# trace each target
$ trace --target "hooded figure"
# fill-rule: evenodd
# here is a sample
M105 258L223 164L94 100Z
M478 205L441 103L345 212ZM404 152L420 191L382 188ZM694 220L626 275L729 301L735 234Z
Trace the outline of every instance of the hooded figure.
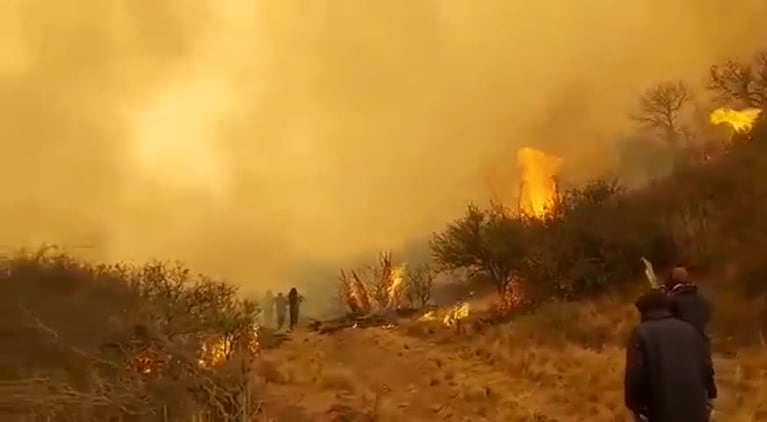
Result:
M673 268L665 284L665 290L671 301L671 308L674 316L691 324L702 334L708 344L709 341L706 330L708 324L711 318L711 305L694 283L690 281L688 271L683 267Z
M660 291L652 291L638 299L635 305L641 316L641 322L633 331L627 348L624 384L625 405L636 415L637 419L652 422L707 422L710 416L711 402L717 395L710 351L703 338L691 324L672 316L670 299Z
M277 318L277 328L281 330L285 322L285 318L288 306L288 299L284 296L282 292L279 292L275 299L275 306Z
M288 299L290 311L290 325L289 327L291 331L293 330L298 321L300 303L304 300L303 296L299 295L296 288L291 288L288 295Z
M267 290L262 300L263 317L264 325L267 327L273 327L274 321L274 296L271 290Z

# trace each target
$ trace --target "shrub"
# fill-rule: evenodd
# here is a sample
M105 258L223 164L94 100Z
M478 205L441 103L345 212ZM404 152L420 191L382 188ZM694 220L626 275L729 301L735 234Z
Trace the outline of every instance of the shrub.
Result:
M526 253L525 230L526 223L523 219L511 218L501 207L491 207L485 210L470 204L465 215L452 223L441 233L436 233L430 243L434 259L441 269L449 271L461 269L468 269L471 275L484 276L494 284L498 292L502 292L506 285L511 281L514 271L519 268Z
M0 328L9 341L4 342L0 407L9 413L55 421L127 418L134 420L155 420L162 415L168 420L225 420L249 415L256 407L251 405L253 390L251 368L258 346L255 322L259 311L255 304L239 299L234 288L224 283L193 275L184 266L152 263L139 267L120 265L91 266L54 250L22 254L5 258L6 267L0 276L0 308L3 318Z
M436 235L432 244L436 260L446 269L468 268L489 277L501 291L516 277L522 284L526 293L538 298L555 296L569 298L596 291L632 278L641 268L640 257L645 256L662 264L671 261L674 254L673 239L649 204L644 204L620 187L616 181L598 180L581 187L564 192L558 197L549 215L541 219L512 215L492 208L485 210L470 206L466 216L453 223L442 233Z

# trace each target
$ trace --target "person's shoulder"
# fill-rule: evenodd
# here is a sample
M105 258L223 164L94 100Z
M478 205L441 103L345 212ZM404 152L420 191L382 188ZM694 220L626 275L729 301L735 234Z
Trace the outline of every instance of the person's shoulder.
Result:
M680 330L684 331L688 328L694 329L690 324L677 318L669 317L668 318L656 319L641 322L636 329L638 334L643 334L661 330Z
M676 338L680 340L693 338L694 339L698 338L700 335L696 328L690 323L684 320L676 318L668 318L658 322L662 323L657 326L658 331L664 331L672 335Z

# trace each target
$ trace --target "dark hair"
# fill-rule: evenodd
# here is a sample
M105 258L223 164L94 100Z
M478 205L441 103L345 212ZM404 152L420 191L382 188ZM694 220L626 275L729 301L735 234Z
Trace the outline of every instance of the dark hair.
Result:
M671 303L667 295L659 290L652 290L638 298L635 303L637 310L642 314L652 311L661 310L671 310Z

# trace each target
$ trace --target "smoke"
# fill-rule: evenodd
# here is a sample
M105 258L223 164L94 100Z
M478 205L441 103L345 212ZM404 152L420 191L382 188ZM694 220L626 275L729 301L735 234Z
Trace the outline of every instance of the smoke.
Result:
M630 103L644 86L660 80L703 77L710 63L752 52L765 34L760 17L767 16L767 4L758 0L723 2L710 0L620 2L601 0L535 2L353 1L156 0L106 1L5 0L0 8L0 152L1 156L0 243L8 247L51 242L84 249L98 259L142 260L151 257L183 260L201 271L232 278L248 289L279 287L321 273L316 266L331 268L384 249L408 247L463 211L466 201L484 201L489 195L485 178L489 167L502 168L513 190L516 148L528 144L563 156L569 169L586 174L602 171L614 163L612 140L625 131Z

